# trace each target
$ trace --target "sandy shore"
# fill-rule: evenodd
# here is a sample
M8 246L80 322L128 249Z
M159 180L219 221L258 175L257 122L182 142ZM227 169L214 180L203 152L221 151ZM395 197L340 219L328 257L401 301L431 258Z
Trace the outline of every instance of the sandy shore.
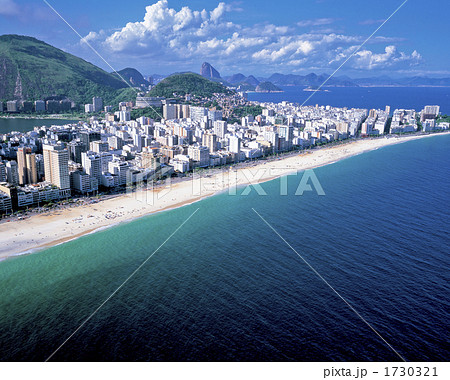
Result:
M211 172L174 182L167 182L164 188L142 190L132 194L128 194L94 204L56 211L45 214L33 215L29 219L10 222L5 221L0 224L0 260L13 256L30 252L64 242L105 227L127 221L153 213L185 205L228 189L232 192L238 186L266 181L298 171L314 168L332 163L365 152L387 146L417 139L447 134L447 133L428 135L415 135L396 137L360 140L332 147L314 150L306 153L294 155L282 159L271 161L259 161L226 171L215 170Z

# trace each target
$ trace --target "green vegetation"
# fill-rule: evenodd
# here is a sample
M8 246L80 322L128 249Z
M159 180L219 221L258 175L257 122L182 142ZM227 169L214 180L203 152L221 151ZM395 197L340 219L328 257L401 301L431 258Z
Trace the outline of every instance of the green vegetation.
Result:
M422 131L423 129L423 125L421 121L419 116L416 117L417 126L417 128L418 126L417 131Z
M15 99L35 100L47 98L53 96L66 97L79 104L92 103L92 97L97 96L102 97L105 104L112 104L120 96L132 94L127 92L123 93L122 90L127 86L123 81L90 63L47 44L34 38L15 35L2 35L0 39L0 99L4 101ZM122 98L121 101L131 100Z
M239 91L255 91L256 87L246 82L239 84Z
M450 115L442 114L443 115L439 115L436 121L438 124L444 122L450 122Z
M228 122L232 124L235 122L240 122L241 118L246 116L251 115L255 117L262 114L263 107L262 109L262 107L258 105L259 106L243 106L235 107L232 112L232 113L228 119Z
M212 101L208 101L204 103L203 104L204 107L213 108L217 110L223 110L223 109L216 100ZM183 104L187 104L186 102Z
M114 106L121 102L135 101L138 94L136 90L132 88L126 87L127 88L120 89L115 91L112 95L109 101L105 101L105 99L103 99L103 103L106 105L114 105Z
M169 98L177 96L185 96L187 93L194 97L202 97L200 98L212 97L214 93L231 94L231 91L221 84L219 83L208 80L197 74L191 73L185 73L183 74L175 74L168 77L159 83L149 92L149 96L157 96Z
M121 70L116 73L115 72L111 73L113 75L121 80L124 79L130 85L135 87L139 87L142 85L147 87L151 84L146 80L145 80L143 76L140 72L133 68L126 68L122 70Z
M146 107L148 108L136 109L131 111L131 118L135 120L136 119L143 116L153 119L156 121L161 121L161 115L163 114L163 110L162 107L156 108Z

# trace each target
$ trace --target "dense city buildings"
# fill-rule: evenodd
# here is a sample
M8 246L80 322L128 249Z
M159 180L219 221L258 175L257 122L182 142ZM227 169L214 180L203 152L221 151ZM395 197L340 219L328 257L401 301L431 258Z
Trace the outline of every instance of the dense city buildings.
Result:
M250 159L255 159L296 149L303 149L349 138L379 136L388 133L402 133L448 129L449 123L438 123L439 106L427 106L420 113L413 110L395 109L392 114L389 105L384 109L372 109L340 108L328 106L301 106L290 102L252 104L261 110L260 114L249 114L242 117L239 122L229 123L225 116L242 102L232 94L231 99L226 97L214 98L224 106L235 104L221 109L177 103L176 99L152 98L140 98L136 107L148 102L162 106L163 114L160 122L144 116L131 120L132 103L119 103L118 111L113 114L106 112L103 117L92 116L89 121L62 126L38 127L27 133L14 132L0 136L2 140L0 144L1 159L0 164L0 211L7 212L24 207L35 206L41 203L62 199L78 194L92 194L101 189L119 189L139 181L153 181L165 176L182 175L196 169L236 163ZM92 104L86 106L95 113L103 109L103 101L95 96ZM7 107L12 110L18 108L18 102L8 102ZM34 106L43 108L43 103L36 101Z

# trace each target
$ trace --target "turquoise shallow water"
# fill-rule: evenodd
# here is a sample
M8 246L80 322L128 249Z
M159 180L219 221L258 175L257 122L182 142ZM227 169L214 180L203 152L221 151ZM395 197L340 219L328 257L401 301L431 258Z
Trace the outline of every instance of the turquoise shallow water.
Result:
M35 254L10 259L0 263L0 360L45 360L195 209L200 209L145 265L52 359L64 361L91 360L256 360L343 361L395 360L399 359L264 223L251 209L254 208L372 324L401 355L410 361L448 360L449 255L450 136L438 136L387 147L314 170L327 196L306 191L302 197L294 195L302 176L288 178L288 196L280 196L280 180L263 183L267 196L258 196L254 190L247 196L218 195L185 207L147 217L102 231Z

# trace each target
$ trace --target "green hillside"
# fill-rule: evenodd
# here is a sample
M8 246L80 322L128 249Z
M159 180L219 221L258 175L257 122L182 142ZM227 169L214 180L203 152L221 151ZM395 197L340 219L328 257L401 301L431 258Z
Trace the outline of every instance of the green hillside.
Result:
M146 80L145 80L142 74L137 70L133 68L126 68L124 69L117 72L117 73L113 72L112 74L116 77L120 78L121 79L125 79L130 85L134 87L138 87L143 86L147 87L151 84Z
M0 39L0 100L6 101L14 99L35 100L53 96L64 96L80 104L91 102L93 96L103 97L105 105L115 100L119 95L134 95L124 90L127 86L123 81L90 63L36 39L31 37L12 35L2 35Z
M169 98L174 96L174 94L181 96L188 94L199 97L210 97L215 93L229 94L232 92L226 88L226 87L219 83L208 80L197 74L191 73L185 73L181 74L175 74L168 77L156 85L149 93L150 96L161 96Z

